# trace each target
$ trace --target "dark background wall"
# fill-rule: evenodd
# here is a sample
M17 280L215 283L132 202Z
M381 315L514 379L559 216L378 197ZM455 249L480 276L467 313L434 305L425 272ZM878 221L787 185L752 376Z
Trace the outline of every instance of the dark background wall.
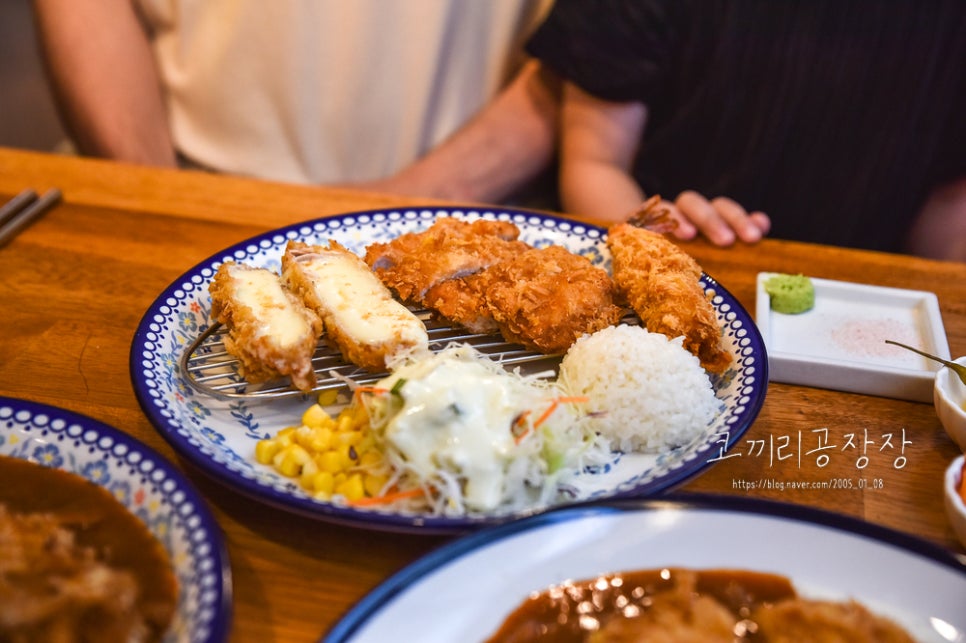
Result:
M0 0L0 146L46 151L52 150L65 138L43 73L43 69L36 38L30 0Z

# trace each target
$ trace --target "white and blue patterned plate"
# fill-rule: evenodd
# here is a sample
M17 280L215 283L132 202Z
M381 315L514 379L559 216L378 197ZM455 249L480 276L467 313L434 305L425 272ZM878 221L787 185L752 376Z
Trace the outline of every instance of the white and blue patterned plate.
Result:
M505 521L547 509L539 506L522 513L503 513L457 517L436 517L384 508L354 508L313 499L293 481L254 461L255 443L298 421L308 402L296 400L259 401L245 400L223 401L195 392L178 368L183 351L209 326L210 298L207 288L218 266L229 259L279 271L285 245L293 238L316 244L333 239L360 255L370 243L389 240L403 233L428 228L437 217L452 216L469 220L484 218L511 221L521 229L521 239L537 247L558 243L608 269L611 256L605 245L606 230L562 218L518 210L437 208L369 211L316 220L266 233L234 246L202 262L177 279L147 310L134 337L131 354L131 377L142 408L153 424L181 455L221 482L255 499L308 516L376 529L430 533L454 533ZM607 470L583 477L583 493L577 500L652 495L686 481L725 455L754 421L764 400L768 378L764 343L750 315L730 293L705 274L704 286L715 293L712 300L723 332L723 342L736 358L730 370L711 379L722 408L714 423L695 441L666 454L621 454Z
M174 465L148 446L118 430L82 415L47 405L0 396L0 455L22 459L76 474L106 489L123 505L143 522L168 552L179 586L177 611L164 643L219 642L227 640L231 621L231 579L229 561L220 528L193 485Z
M422 643L486 640L530 594L558 584L622 572L670 567L744 570L785 575L799 594L806 598L840 601L855 599L875 613L891 618L921 643L945 643L966 641L966 558L927 541L854 518L797 505L739 497L688 495L658 499L618 500L564 508L474 533L453 541L397 572L362 599L323 637L323 643L365 643L418 640Z

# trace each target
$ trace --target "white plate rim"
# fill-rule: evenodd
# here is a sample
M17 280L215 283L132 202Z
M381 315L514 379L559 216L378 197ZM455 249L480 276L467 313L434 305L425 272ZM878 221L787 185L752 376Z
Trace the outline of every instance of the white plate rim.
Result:
M628 498L579 504L559 508L514 522L487 528L449 542L408 565L386 579L363 597L323 634L321 643L352 643L361 630L408 592L419 592L419 583L431 575L456 565L465 557L478 554L485 557L485 548L546 528L553 530L561 526L624 513L703 512L733 516L739 518L746 516L785 521L816 527L837 537L858 537L892 548L901 555L949 570L966 580L966 555L957 554L934 543L912 535L846 515L812 507L773 500L703 493L676 493L660 498ZM500 564L511 564L515 561L500 560Z

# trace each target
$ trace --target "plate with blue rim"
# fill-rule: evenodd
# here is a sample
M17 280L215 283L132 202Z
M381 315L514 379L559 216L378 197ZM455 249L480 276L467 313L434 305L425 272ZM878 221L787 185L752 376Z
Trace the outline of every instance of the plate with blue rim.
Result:
M333 239L360 256L369 244L388 241L404 233L427 229L438 217L454 217L466 220L487 219L513 222L520 230L520 239L536 247L558 244L609 270L606 229L549 214L502 208L435 207L355 212L301 223L258 235L209 257L177 278L146 310L133 339L130 360L132 382L141 407L154 426L179 454L220 482L251 498L304 516L371 529L436 534L459 533L545 511L553 505L532 506L523 510L443 516L384 507L355 507L342 503L315 499L294 481L254 461L255 443L297 422L312 399L281 400L223 399L197 391L179 365L185 350L211 325L209 283L222 262L233 261L279 271L284 248L291 239L319 245ZM677 486L722 459L758 416L767 388L767 361L764 344L751 316L730 292L705 273L702 278L722 330L722 345L735 356L730 369L710 378L721 407L713 422L691 442L662 453L615 453L613 462L581 477L584 491L559 502L572 502L629 496L650 496Z
M398 571L360 600L323 636L322 643L366 643L389 640L418 640L424 643L488 640L529 596L552 587L644 570L687 569L777 574L785 577L801 599L826 601L857 601L874 614L890 619L921 643L946 643L966 640L966 558L930 541L852 517L800 505L751 498L693 494L671 494L659 499L622 499L565 507L510 523L480 530L452 541ZM579 615L592 619L603 600ZM644 593L639 602L644 610L650 595ZM633 598L625 606L636 609Z
M195 642L212 643L227 641L231 625L232 593L230 564L222 532L202 497L179 469L159 453L126 433L87 416L52 406L20 399L0 396L0 454L72 473L104 488L147 527L168 553L178 585L177 610L163 641L167 643Z

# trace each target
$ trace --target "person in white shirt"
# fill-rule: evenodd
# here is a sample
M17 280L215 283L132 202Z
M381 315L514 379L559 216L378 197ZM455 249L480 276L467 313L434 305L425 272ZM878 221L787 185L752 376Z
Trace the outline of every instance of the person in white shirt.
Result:
M557 104L556 85L535 63L524 60L521 46L550 4L546 0L175 0L33 0L49 75L67 129L79 153L160 166L189 166L280 181L315 184L357 184L385 191L489 201L506 195L545 167L552 153ZM477 127L453 149L452 135L480 113L498 95L505 108L494 111L499 138L487 135L489 127ZM438 161L426 154L446 142L451 150ZM534 147L534 136L548 140Z

